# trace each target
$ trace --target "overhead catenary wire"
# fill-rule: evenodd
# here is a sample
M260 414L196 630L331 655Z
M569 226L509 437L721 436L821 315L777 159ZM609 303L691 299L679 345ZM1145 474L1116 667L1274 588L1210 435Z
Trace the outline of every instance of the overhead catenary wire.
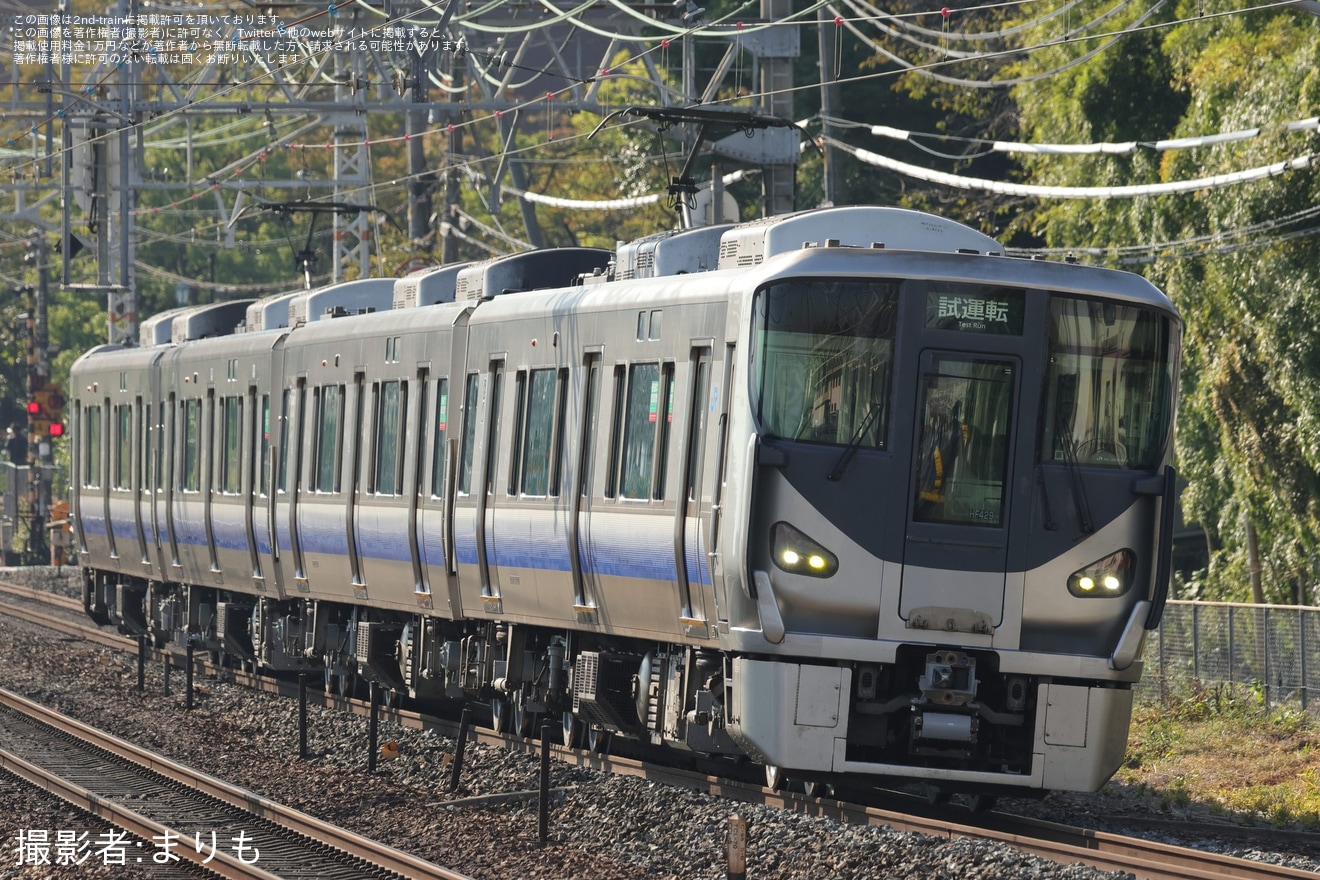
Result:
M1240 171L1175 182L1113 186L1077 187L1021 184L970 177L932 170L890 158L846 143L827 136L826 141L866 164L887 169L906 176L956 189L985 191L1002 195L1070 199L1113 199L1180 194L1222 188L1242 183L1276 177L1291 171L1305 169L1320 161L1320 155L1309 154L1280 162Z

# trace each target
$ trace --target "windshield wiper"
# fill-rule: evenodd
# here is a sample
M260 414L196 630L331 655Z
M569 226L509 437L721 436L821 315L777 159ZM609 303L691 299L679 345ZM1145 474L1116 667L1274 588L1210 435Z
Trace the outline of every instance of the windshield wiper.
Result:
M844 450L827 476L827 480L838 481L841 477L849 462L861 443L861 439L878 416L883 407L873 404L869 412L852 437L849 444Z
M1083 533L1090 534L1095 531L1084 486L1076 456L1076 444L1070 425L1062 418L1057 418L1056 427L1063 441L1064 458L1070 475L1074 501Z

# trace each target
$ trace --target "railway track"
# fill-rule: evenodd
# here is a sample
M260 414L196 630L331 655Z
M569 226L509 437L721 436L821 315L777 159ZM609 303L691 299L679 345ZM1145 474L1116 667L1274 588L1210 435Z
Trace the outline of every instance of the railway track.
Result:
M0 690L0 766L153 844L154 851L144 851L139 843L118 854L130 861L162 862L186 859L224 877L264 880L304 877L351 880L399 877L469 880L465 875L436 866L377 842L372 841L213 778L56 713L8 691Z
M1062 864L1083 863L1104 870L1123 870L1141 879L1160 880L1239 877L1266 880L1316 878L1311 872L1109 833L998 813L973 818L967 813L951 816L918 800L887 796L883 807L771 791L751 781L654 765L640 760L556 747L552 749L562 762L707 792L735 801L773 806L799 813L829 817L844 823L883 826L946 838L968 838L997 841ZM382 716L407 727L436 730L452 737L457 733L454 722L400 709L382 709ZM540 742L480 730L475 735L481 740L500 743L515 751L540 751ZM133 643L85 624L62 621L58 628L72 636L80 632L109 637L106 643L131 652ZM238 673L236 681L293 696L298 688L290 682ZM362 715L369 713L368 703L314 692L311 698ZM39 623L42 616L32 599L45 600L24 587L16 592L29 599L20 615ZM62 618L79 603L55 598ZM16 595L0 587L0 596Z

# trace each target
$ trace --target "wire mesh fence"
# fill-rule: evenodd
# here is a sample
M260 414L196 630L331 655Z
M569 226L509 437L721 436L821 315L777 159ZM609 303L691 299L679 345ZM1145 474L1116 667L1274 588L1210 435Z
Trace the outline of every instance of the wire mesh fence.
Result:
M1169 689L1184 689L1196 682L1202 685L1246 685L1261 690L1267 704L1295 701L1310 712L1320 712L1320 608L1245 604L1172 601L1167 605L1159 630L1149 635L1144 650L1145 669L1139 690L1146 696L1158 696Z

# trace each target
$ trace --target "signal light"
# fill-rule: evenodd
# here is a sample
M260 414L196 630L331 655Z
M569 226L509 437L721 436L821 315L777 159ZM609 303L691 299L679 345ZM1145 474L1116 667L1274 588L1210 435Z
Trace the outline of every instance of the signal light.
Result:
M28 416L35 416L40 414L42 410L42 407L39 401L33 400L27 403L26 409Z
M58 422L52 422L49 427L49 436L53 437L61 437L64 432L64 426Z

